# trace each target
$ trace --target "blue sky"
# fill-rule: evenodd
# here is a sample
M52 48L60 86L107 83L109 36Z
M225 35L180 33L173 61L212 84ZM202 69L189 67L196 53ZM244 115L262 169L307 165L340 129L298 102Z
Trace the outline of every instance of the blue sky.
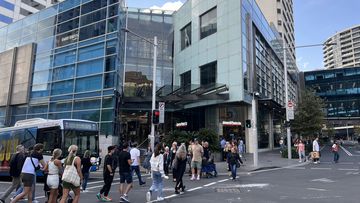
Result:
M356 25L360 25L360 0L293 0L294 4L295 36L296 46L315 44L321 44L328 38L335 34L335 33ZM301 48L296 50L298 68L303 71L323 68L323 63L322 46L317 47ZM167 2L176 2L178 1L185 2L185 0L127 0L128 6L135 7L147 8L155 5L160 7Z

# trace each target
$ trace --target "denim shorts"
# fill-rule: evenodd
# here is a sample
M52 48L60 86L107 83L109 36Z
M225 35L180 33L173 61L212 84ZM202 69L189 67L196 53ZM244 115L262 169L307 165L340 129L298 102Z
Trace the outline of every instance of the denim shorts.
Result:
M124 173L120 173L120 183L125 183L125 180L127 184L133 183L132 182L132 176L130 172L122 172Z

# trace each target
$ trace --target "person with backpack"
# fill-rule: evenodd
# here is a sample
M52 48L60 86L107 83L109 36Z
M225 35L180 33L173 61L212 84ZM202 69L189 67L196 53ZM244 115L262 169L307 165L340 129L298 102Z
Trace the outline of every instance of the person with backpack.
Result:
M23 165L21 172L21 176L22 182L24 186L24 191L13 199L10 203L15 203L17 202L27 195L28 195L28 203L32 203L33 197L32 188L35 181L36 173L36 171L47 166L43 158L42 152L43 152L44 145L40 143L39 143L34 146L34 147L32 152L29 157L26 158Z
M19 144L16 148L16 153L12 155L11 159L10 160L10 175L12 178L12 185L1 195L0 199L0 203L5 203L6 198L8 197L13 190L19 188L21 184L20 176L24 161L25 161L25 151L24 146L20 145Z

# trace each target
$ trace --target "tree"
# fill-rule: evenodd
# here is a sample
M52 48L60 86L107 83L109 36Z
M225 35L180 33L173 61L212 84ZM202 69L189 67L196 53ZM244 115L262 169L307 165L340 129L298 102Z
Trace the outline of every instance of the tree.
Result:
M314 92L310 90L306 90L301 93L301 98L295 112L295 118L292 124L292 130L300 135L305 136L311 136L320 132L323 126L324 118L324 114L323 110L325 106L324 101L320 97L316 96Z
M360 136L360 126L354 126L354 133L358 136Z

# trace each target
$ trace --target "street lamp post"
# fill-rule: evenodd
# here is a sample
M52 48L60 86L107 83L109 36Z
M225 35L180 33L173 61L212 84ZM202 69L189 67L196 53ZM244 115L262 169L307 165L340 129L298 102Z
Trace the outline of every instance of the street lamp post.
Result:
M253 92L252 95L252 117L253 139L253 145L254 149L253 156L254 167L257 167L258 165L258 145L257 120L257 110L256 112L257 106L257 102L255 98L255 96L257 96L260 94L257 92Z
M123 31L130 33L143 40L153 45L154 52L153 55L153 75L152 80L153 78L152 85L152 103L151 114L152 116L152 112L155 110L156 106L156 76L157 58L157 48L158 44L157 40L157 36L154 36L154 38L153 42L144 37L139 35L136 33L132 31L127 28L122 28ZM152 151L154 151L155 137L155 125L151 120L151 134L149 135L150 143Z

